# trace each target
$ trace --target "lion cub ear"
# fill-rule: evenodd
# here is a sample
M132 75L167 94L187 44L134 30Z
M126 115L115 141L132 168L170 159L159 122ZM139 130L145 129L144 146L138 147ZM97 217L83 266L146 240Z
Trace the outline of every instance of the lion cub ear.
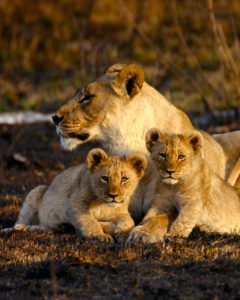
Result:
M120 71L115 78L112 83L112 87L117 94L121 96L126 96L130 99L132 99L135 95L139 93L143 85L145 77L144 72L141 68L135 65L128 65L123 68Z
M151 154L151 150L154 145L159 141L161 136L162 136L162 134L158 128L151 128L146 134L145 139L146 143L146 147L147 149Z
M188 139L193 148L194 152L199 152L202 148L203 143L203 139L201 133L197 131L195 131L191 133L188 137Z
M147 161L146 157L142 154L138 153L134 154L133 154L127 157L125 161L129 164L134 168L136 172L138 177L141 178L144 174L145 171L147 167Z
M102 166L108 162L108 156L105 152L105 151L99 148L95 148L90 151L87 156L87 160L88 168L89 168L91 172L95 172L98 168Z

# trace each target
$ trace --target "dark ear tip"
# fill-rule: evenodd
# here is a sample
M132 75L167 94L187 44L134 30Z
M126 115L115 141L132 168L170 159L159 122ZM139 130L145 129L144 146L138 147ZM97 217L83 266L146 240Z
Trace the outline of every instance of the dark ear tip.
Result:
M202 148L202 135L197 131L195 132L192 134L191 134L189 138L190 144L192 144L194 150L198 150L198 149Z
M152 128L147 132L146 137L146 141L151 141L156 142L159 138L161 134L159 129L157 128Z
M87 163L90 170L92 171L96 169L98 167L103 163L107 162L108 160L108 156L105 151L100 148L95 148L90 151L89 152L87 156Z
M147 167L147 160L146 158L143 154L139 153L134 153L136 154L132 154L125 159L130 162L133 167L134 167L138 175L142 175L145 171Z
M134 76L139 87L142 87L143 83L145 79L145 74L143 69L136 65L131 64L129 65L124 68L128 73L132 74L133 78Z

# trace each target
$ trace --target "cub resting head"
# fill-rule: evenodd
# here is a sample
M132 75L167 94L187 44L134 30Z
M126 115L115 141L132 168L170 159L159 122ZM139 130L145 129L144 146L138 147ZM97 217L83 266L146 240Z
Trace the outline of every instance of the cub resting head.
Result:
M140 225L136 227L132 230L128 239L130 241L142 241L148 243L157 242L163 239L164 235L188 237L194 227L198 227L199 229L210 233L214 232L232 234L240 234L240 201L237 191L225 181L215 174L203 158L202 142L202 137L200 133L195 131L186 135L173 135L161 133L159 129L154 128L149 131L146 136L146 145L158 170L160 176L156 193L152 205ZM161 227L160 218L162 214L168 213L175 210L178 212L177 218L170 225L168 229Z
M113 242L113 237L122 242L127 238L130 229L135 225L128 211L129 201L145 171L148 162L143 154L132 154L125 158L121 158L116 156L109 156L101 149L96 148L90 151L87 157L87 163L74 167L68 169L58 175L52 182L49 187L43 186L37 187L30 192L26 198L20 211L19 217L14 227L20 229L29 225L33 225L45 229L57 229L63 224L69 224L73 226L78 230L86 237L94 237L104 241L108 241Z

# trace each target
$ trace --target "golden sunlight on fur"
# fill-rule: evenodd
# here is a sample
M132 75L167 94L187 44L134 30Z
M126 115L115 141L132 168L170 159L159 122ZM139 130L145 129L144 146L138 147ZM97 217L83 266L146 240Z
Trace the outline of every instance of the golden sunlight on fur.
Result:
M150 157L146 148L145 139L146 132L152 127L156 127L165 132L186 134L194 129L190 120L186 114L173 105L162 95L156 90L144 81L144 72L140 67L133 65L115 64L109 68L104 74L95 80L87 84L76 92L75 96L71 99L56 112L53 118L55 124L63 147L70 150L78 146L78 151L83 162L87 154L86 147L90 148L95 147L95 142L99 143L101 147L109 154L120 155L126 155L135 152L140 152ZM137 189L135 196L131 198L130 209L131 214L137 224L142 218L148 210L151 204L156 186L156 172L155 167L149 158L149 163L146 172ZM222 147L207 133L200 131L203 138L203 146L204 158L218 175L223 178L225 177L226 159Z
M146 145L158 170L159 176L159 181L154 199L151 207L140 225L134 228L131 232L128 241L142 241L146 243L153 243L162 240L165 235L186 237L190 234L194 227L198 227L202 230L207 232L230 233L240 234L240 201L236 190L226 182L216 175L203 159L202 141L202 137L200 133L195 131L187 135L176 135L162 134L159 129L152 129L147 133L146 140ZM172 211L178 211L178 217L170 224L168 232L158 221L161 215Z
M27 227L33 228L52 229L57 229L63 224L70 224L80 231L84 237L95 237L102 241L114 242L114 238L119 242L124 242L128 235L130 230L135 224L128 211L130 198L134 193L139 181L142 177L147 166L147 160L143 154L132 154L123 159L116 156L109 156L101 149L97 148L90 151L87 157L87 163L74 167L68 169L61 173L54 179L49 187L45 186L38 186L29 193L20 211L19 217L15 225L15 229L23 229Z
M87 142L96 140L100 142L102 147L109 153L122 155L128 153L139 151L148 154L145 145L145 136L147 131L151 128L156 127L165 132L186 134L193 129L193 125L187 115L173 105L162 95L156 90L144 81L144 72L140 67L133 65L115 64L108 69L102 76L87 84L76 92L75 96L58 110L53 117L53 121L57 127L57 132L60 137L62 146L70 151L77 146ZM221 146L209 135L201 131L203 138L204 157L215 172L224 178L225 174L225 157Z
M233 185L237 188L240 188L240 179L239 175L240 171L240 131L238 130L239 131L235 131L222 134L216 134L212 136L216 139L216 140L222 147L224 151L224 154L226 158L226 178L228 178L228 182L232 185Z

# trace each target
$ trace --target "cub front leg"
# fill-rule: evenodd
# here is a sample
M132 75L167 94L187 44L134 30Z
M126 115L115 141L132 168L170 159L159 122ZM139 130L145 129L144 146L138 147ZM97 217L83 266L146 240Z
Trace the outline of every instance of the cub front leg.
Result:
M118 215L116 223L116 227L113 234L114 234L114 236L119 243L124 243L129 235L130 230L134 227L134 222L130 215L128 214L123 214L119 216Z
M168 233L168 236L174 236L185 237L187 238L192 231L193 229L196 225L201 212L200 211L199 207L197 207L190 205L185 205L180 211L178 216L174 222L172 224Z
M100 224L103 230L103 232L112 236L114 233L115 227L116 229L116 224L112 223L114 222L103 221L99 221Z
M100 240L101 241L114 243L114 240L111 235L104 233L103 229L101 225L94 217L89 214L83 214L76 216L72 215L72 216L69 215L70 222L75 228L81 232L84 237L91 238L96 238Z
M162 241L163 241L164 237L168 231L172 223L176 218L178 213L174 212L170 212L172 213L158 215L156 216L144 218L142 225L136 226L131 232L127 241L128 242L135 242L152 243L156 243Z

